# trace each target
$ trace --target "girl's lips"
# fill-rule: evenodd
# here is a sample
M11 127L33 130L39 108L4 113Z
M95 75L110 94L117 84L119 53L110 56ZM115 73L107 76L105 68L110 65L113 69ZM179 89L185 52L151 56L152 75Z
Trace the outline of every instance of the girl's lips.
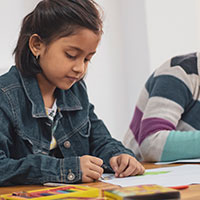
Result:
M67 76L68 79L72 81L78 81L79 79L80 78Z

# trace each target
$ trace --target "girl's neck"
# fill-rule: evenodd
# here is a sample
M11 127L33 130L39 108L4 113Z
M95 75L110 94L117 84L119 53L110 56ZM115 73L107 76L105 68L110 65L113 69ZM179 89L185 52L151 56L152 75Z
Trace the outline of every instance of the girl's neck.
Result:
M54 93L54 92L56 88L56 87L51 84L42 74L37 74L37 78L39 86L43 99L45 107L50 108L52 108L53 105L55 100Z

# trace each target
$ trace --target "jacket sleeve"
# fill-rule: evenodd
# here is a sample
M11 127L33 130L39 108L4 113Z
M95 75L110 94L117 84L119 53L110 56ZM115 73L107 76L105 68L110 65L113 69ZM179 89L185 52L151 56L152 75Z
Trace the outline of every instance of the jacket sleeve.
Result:
M53 157L42 155L38 155L30 154L23 158L17 159L8 158L3 150L0 150L0 173L1 177L0 180L0 185L3 186L22 184L42 184L47 182L70 183L75 183L81 181L81 176L80 172L67 171L67 167L71 166L74 170L79 164L79 158L73 158L58 159ZM72 182L71 177L76 177Z
M199 146L200 138L200 131L194 128L197 124L199 120L197 108L200 107L199 102L194 100L193 95L195 93L195 89L194 85L198 85L200 83L191 82L187 74L182 71L184 70L179 70L177 74L168 72L169 74L156 76L148 81L146 85L146 89L149 97L144 110L143 111L143 115L140 126L139 136L140 150L145 161L167 161L181 159L197 158L200 157L200 150ZM189 111L190 115L187 115Z
M16 139L15 141L17 129L14 125L13 119L10 111L11 109L8 104L3 103L3 96L1 96L0 109L0 171L0 186L14 185L19 184L42 184L46 182L54 182L69 183L73 183L81 181L81 177L82 175L79 168L79 157L70 157L62 159L58 159L41 153L27 153L21 146L22 156L16 154L16 148L20 149L20 144L16 144Z
M102 159L103 159L105 165L112 171L110 167L109 162L110 158L116 155L122 154L123 153L128 154L132 156L135 156L132 151L124 147L121 142L117 141L116 139L112 138L108 130L104 124L102 120L98 119L98 118L94 112L94 106L91 104L90 103L89 116L91 124L90 146L91 150L93 156L96 156Z

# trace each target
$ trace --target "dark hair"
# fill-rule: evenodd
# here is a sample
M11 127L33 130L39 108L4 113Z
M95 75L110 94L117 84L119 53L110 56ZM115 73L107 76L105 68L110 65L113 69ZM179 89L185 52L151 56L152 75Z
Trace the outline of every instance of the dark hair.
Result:
M43 42L47 45L53 41L62 37L68 36L74 34L78 29L83 28L87 28L93 31L97 34L102 34L102 23L101 16L99 10L99 6L92 0L42 0L38 4L33 11L26 16L23 20L21 29L17 44L13 52L15 56L15 60L16 66L20 71L23 75L30 76L34 75L42 71L36 59L32 53L29 47L29 40L30 36L34 34L38 34Z

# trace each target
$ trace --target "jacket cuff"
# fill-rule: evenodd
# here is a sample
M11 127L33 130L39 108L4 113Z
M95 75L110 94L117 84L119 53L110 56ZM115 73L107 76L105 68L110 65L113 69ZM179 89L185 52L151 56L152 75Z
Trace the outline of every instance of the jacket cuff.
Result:
M82 177L82 173L80 169L80 158L78 157L71 157L69 158L65 158L60 160L60 182L67 183L74 183L81 182Z

